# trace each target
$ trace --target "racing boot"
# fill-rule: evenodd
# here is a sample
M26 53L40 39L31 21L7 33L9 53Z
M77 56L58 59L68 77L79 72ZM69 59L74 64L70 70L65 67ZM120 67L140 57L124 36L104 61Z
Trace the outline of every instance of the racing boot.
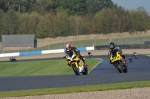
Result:
M84 66L88 66L85 62L85 58L82 56L79 58L83 61L84 65Z
M83 60L84 66L88 66L85 62L84 58Z
M85 62L84 65L84 66L88 66Z

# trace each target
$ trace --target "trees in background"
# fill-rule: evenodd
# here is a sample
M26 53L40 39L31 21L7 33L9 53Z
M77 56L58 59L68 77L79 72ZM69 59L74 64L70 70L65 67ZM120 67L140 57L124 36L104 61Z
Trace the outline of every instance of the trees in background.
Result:
M149 29L150 29L150 17L143 7L139 7L138 9L134 10L127 10L122 7L118 6L115 4L110 0L1 0L0 3L0 34L9 34L7 35L14 34L36 34L37 39L38 38L52 37L65 36L78 35L93 34L109 34L115 32L123 32L128 31L131 33L136 33L136 31L145 31Z
M149 22L150 20L149 19L150 17L147 13L144 8L141 7L136 10L131 10L130 13L130 23L131 21L130 25L131 29L130 28L129 32L133 33L137 31L145 31L149 29Z
M95 14L104 8L113 8L118 7L114 4L113 3L111 0L85 0L85 6L86 4L87 11L89 15L90 16Z
M18 13L17 14L14 10L10 9L8 12L8 13L5 14L2 19L3 19L2 22L2 34L10 35L13 34L17 34L18 32L19 25L21 24L20 21L20 19Z

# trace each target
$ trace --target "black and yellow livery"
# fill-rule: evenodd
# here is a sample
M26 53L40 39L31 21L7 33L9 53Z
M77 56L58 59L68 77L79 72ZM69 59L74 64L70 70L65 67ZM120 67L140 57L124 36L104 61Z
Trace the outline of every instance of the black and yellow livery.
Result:
M66 56L66 59L72 68L74 72L76 75L80 75L81 72L83 75L87 75L88 74L88 70L87 66L84 66L84 64L82 60L78 57L74 51L73 51L71 55L70 56Z
M126 64L125 64L123 59L119 52L116 52L113 56L111 53L109 58L111 63L117 68L120 73L125 72L123 73L127 73L127 68Z

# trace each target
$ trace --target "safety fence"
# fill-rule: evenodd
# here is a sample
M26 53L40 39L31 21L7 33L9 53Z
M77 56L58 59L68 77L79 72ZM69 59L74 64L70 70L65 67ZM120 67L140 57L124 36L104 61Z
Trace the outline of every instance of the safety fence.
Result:
M48 50L34 51L22 52L10 53L6 53L0 54L0 57L5 57L18 56L22 56L35 55L45 54L56 53L61 53L66 51L66 49L55 49L53 50ZM95 50L94 47L95 46L91 47L80 47L78 48L81 52L82 51Z
M150 44L148 45L144 44L146 45L142 44L129 44L127 45L116 45L116 47L120 47L122 49L150 49ZM95 48L93 49L98 50L108 50L109 49L109 45L104 45L100 46L95 46Z
M141 44L143 45L148 43L149 46L150 44L149 45L150 37L150 31L146 32L148 33L138 33L133 35L128 33L120 33L116 34L114 33L110 35L97 34L89 35L70 36L66 37L48 38L42 39L37 39L36 47L26 46L29 45L25 43L23 46L18 45L14 46L3 47L3 44L0 43L0 53L7 53L22 52L37 51L46 50L63 49L64 49L67 43L71 43L72 45L73 46L78 47L82 47L99 46L105 46L105 45L109 46L109 44L112 40L117 46L120 45L130 45Z

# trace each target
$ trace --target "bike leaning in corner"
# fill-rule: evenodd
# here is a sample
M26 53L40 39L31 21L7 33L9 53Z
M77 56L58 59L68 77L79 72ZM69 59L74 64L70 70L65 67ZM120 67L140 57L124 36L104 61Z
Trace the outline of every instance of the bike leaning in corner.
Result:
M121 72L127 73L127 69L128 69L123 59L119 53L120 52L116 52L116 54L114 55L111 54L110 56L110 60L113 65L118 69L119 73L123 73Z
M129 54L128 58L131 63L132 61L132 55Z
M16 57L12 56L10 59L9 57L10 61L11 62L16 62L17 61Z
M135 51L134 54L135 59L139 58L138 57L138 55Z
M91 56L93 56L91 52L88 52L88 57L91 58L93 57Z
M73 70L76 75L80 75L81 72L83 75L87 75L88 74L88 70L87 66L84 66L84 64L82 60L77 56L75 52L73 52L71 56L66 56L66 60L70 62L69 63L71 66Z

